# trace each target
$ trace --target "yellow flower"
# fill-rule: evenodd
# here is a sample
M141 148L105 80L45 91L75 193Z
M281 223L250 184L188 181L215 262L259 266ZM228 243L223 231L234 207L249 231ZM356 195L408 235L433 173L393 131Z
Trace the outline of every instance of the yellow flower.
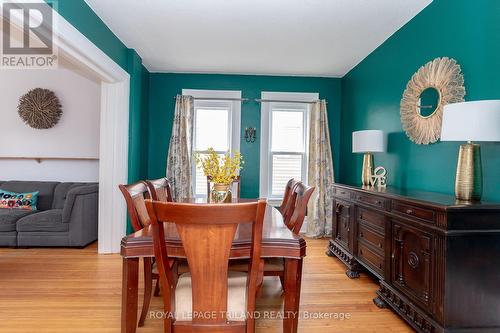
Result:
M225 184L230 184L238 175L238 171L242 169L242 164L244 164L243 157L239 152L236 152L232 158L229 152L222 156L218 155L213 148L209 148L204 157L199 153L195 153L195 160L198 166L202 168L204 175L211 178L214 183Z

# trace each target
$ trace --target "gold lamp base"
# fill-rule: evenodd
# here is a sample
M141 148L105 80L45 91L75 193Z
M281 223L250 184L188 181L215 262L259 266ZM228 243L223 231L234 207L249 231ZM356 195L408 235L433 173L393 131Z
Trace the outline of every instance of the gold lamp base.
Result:
M456 175L455 191L457 200L470 201L480 201L482 194L482 167L480 145L471 143L470 142L460 146Z
M371 177L373 173L374 160L373 159L373 154L369 153L365 153L363 158L362 179L362 185L365 186L370 186L371 182L370 184Z

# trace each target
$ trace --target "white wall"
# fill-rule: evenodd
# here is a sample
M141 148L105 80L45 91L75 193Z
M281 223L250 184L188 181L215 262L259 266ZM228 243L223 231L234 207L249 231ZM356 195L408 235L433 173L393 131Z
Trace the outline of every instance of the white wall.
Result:
M56 70L0 70L0 157L56 157L99 158L100 88L100 84L67 68L60 68ZM39 163L34 160L10 160L0 159L0 180L45 180L68 181L98 181L99 161L70 161L50 160ZM53 90L58 97L62 106L63 114L58 124L51 129L39 130L31 128L22 121L17 112L19 98L29 90L37 87Z

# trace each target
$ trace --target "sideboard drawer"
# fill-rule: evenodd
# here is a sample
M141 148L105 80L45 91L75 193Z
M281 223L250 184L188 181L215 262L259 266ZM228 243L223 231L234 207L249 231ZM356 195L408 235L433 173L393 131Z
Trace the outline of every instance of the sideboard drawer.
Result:
M393 211L408 217L414 217L434 223L435 221L435 212L429 209L422 208L420 207L416 207L412 205L402 203L397 201L392 201L392 209Z
M383 257L371 249L365 244L363 242L359 242L358 247L358 258L372 269L381 276L383 276L385 267L385 261Z
M389 201L388 200L374 195L357 193L354 195L354 199L358 201L358 203L370 205L380 209L387 210L388 205Z
M385 236L377 232L373 229L367 226L366 226L362 223L360 223L358 229L358 239L362 241L364 241L370 244L375 248L376 248L380 255L384 255L385 241Z
M366 223L380 231L381 233L385 234L385 229L386 217L382 214L375 211L358 207L357 215L357 219L358 221Z
M342 188L335 187L335 196L342 199L351 199L351 194L352 192Z

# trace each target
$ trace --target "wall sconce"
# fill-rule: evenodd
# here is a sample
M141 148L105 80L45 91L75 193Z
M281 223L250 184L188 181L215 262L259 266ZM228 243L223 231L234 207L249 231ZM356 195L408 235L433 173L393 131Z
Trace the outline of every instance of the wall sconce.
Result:
M255 127L248 127L246 128L245 129L245 141L248 143L254 143L256 140L256 131L257 131Z

